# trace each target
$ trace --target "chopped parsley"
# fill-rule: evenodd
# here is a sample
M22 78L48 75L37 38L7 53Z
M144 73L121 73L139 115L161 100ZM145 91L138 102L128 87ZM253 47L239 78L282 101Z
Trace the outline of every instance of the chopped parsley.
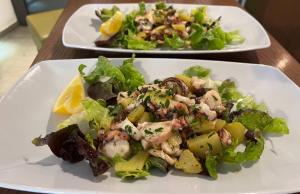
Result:
M138 98L138 100L143 99L145 96L145 94L141 94Z
M174 94L174 93L173 89L169 88L166 92L166 95L171 96L175 95Z
M209 150L212 151L213 149L212 145L209 143L207 143Z
M146 135L152 135L153 133L153 132L147 129L145 130L144 131Z
M158 133L158 132L162 132L163 128L161 127L154 130L154 131Z
M216 96L212 95L212 96L216 102L218 100Z
M165 103L165 108L168 108L170 104L170 100L168 98Z
M160 84L162 81L158 79L155 79L154 82L154 84Z
M215 132L213 131L208 134L208 138L209 138L214 135Z
M125 125L125 131L130 135L132 135L132 127L128 125Z
M147 103L151 101L151 98L148 94L147 98L146 96L143 102L147 105Z

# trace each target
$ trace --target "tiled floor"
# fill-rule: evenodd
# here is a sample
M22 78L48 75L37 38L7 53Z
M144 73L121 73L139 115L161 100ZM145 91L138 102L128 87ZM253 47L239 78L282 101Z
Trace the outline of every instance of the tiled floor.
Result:
M4 94L25 72L29 67L37 54L37 50L29 32L27 27L17 27L17 28L0 38L0 96Z

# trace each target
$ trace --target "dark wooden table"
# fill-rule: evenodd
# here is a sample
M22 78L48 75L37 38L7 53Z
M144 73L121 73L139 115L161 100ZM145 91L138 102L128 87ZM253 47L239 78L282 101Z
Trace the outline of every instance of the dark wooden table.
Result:
M238 53L218 54L192 55L150 55L137 54L136 57L165 57L201 59L231 61L253 63L258 63L275 66L282 70L283 72L299 86L300 86L300 64L269 34L271 41L271 47L256 51L251 51ZM62 45L62 33L64 25L70 16L82 5L90 3L107 3L118 2L122 3L131 2L139 2L136 0L120 0L116 1L108 0L70 0L60 18L54 27L50 35L39 52L33 63L34 64L43 60L58 59L88 58L94 58L100 55L104 55L108 57L130 57L130 54L122 54L99 52L67 48ZM236 0L166 0L170 3L190 3L205 4L224 5L239 6ZM4 189L0 189L0 193L19 194L25 194L26 192ZM147 2L155 2L153 1L146 1Z

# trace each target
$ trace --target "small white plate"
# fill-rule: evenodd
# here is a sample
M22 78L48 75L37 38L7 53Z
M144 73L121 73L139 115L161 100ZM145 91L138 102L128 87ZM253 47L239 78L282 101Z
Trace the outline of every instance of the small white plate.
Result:
M162 79L180 73L189 66L200 65L211 69L213 78L223 80L227 78L233 78L237 81L239 89L245 94L254 94L256 101L264 101L268 106L272 115L286 118L290 129L290 134L282 137L270 137L271 141L267 140L263 154L260 160L251 166L245 166L239 171L226 167L222 168L218 179L214 180L200 175L189 175L173 171L169 172L166 176L150 176L146 179L133 182L123 182L112 173L108 172L98 177L94 177L87 163L83 162L75 164L70 164L55 157L47 146L36 147L30 143L34 137L48 133L54 128L59 118L51 113L52 107L58 95L77 73L78 64L85 64L90 68L96 63L96 59L76 59L72 60L61 60L45 61L37 64L28 71L0 101L0 186L14 189L50 193L83 193L124 194L128 193L139 194L179 194L186 193L190 194L213 193L279 193L300 191L300 150L299 109L300 89L280 71L273 67L256 64L178 59L136 59L135 65L144 75L147 82L158 78ZM114 64L121 64L122 59L111 59Z
M239 30L241 35L246 39L243 44L226 46L223 50L164 50L160 49L150 50L136 50L117 48L112 48L96 47L94 43L99 36L98 29L101 23L99 19L95 14L95 10L105 8L111 8L114 4L88 4L79 8L69 19L65 25L62 38L63 44L67 47L103 51L129 53L139 53L172 54L187 54L218 53L236 52L253 50L270 47L270 40L266 32L259 22L245 11L237 7L229 6L216 6L208 5L208 15L216 20L220 16L222 17L221 22L222 28L226 31ZM122 12L127 13L131 10L135 9L139 6L136 4L116 4ZM191 10L202 5L198 4L171 4L177 9ZM147 6L153 6L153 4L147 4Z

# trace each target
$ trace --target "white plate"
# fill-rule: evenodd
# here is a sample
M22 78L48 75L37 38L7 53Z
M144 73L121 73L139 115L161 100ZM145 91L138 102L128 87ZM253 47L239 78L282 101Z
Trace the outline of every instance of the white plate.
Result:
M145 76L147 81L153 80L157 78L165 78L180 73L187 67L200 64L205 67L212 69L214 79L234 78L238 83L239 88L246 94L255 94L256 100L265 102L270 109L272 115L286 118L290 128L290 134L285 136L271 138L274 146L272 152L272 145L270 141L266 141L265 149L261 159L250 167L246 165L241 171L229 172L230 168L223 168L217 180L198 175L188 175L173 171L164 177L156 176L150 176L145 180L138 180L134 182L123 182L110 172L98 177L93 176L88 164L81 162L73 165L54 157L47 146L41 147L36 147L30 143L34 137L48 133L53 129L58 118L51 114L51 109L58 95L77 72L78 64L86 64L90 67L95 64L96 59L83 59L79 60L58 60L41 62L30 69L0 101L0 187L5 187L23 190L52 193L70 192L82 193L86 192L108 194L123 194L127 193L142 194L150 194L154 193L165 194L179 194L186 193L190 194L213 193L279 193L300 191L300 144L299 140L300 134L299 105L300 93L299 88L281 72L273 67L260 65L228 62L194 60L174 59L136 59L136 66ZM114 64L120 64L122 59L112 59Z
M89 4L81 7L71 16L64 27L62 39L63 43L67 47L103 51L130 53L146 53L169 54L183 54L190 53L188 54L215 53L238 52L265 48L270 46L270 40L266 32L259 22L254 19L253 17L243 10L237 7L227 6L216 6L208 5L208 12L209 16L216 19L220 16L222 16L221 23L222 28L226 31L239 30L242 36L246 39L244 43L237 45L228 46L221 50L163 50L159 49L153 50L135 50L116 48L112 48L96 47L94 43L99 36L98 29L101 23L95 14L95 9L110 8L115 4ZM128 13L130 10L138 8L138 4L116 4L123 12ZM181 9L191 10L202 5L196 4L173 4L174 8ZM153 6L153 4L147 4L147 6Z

